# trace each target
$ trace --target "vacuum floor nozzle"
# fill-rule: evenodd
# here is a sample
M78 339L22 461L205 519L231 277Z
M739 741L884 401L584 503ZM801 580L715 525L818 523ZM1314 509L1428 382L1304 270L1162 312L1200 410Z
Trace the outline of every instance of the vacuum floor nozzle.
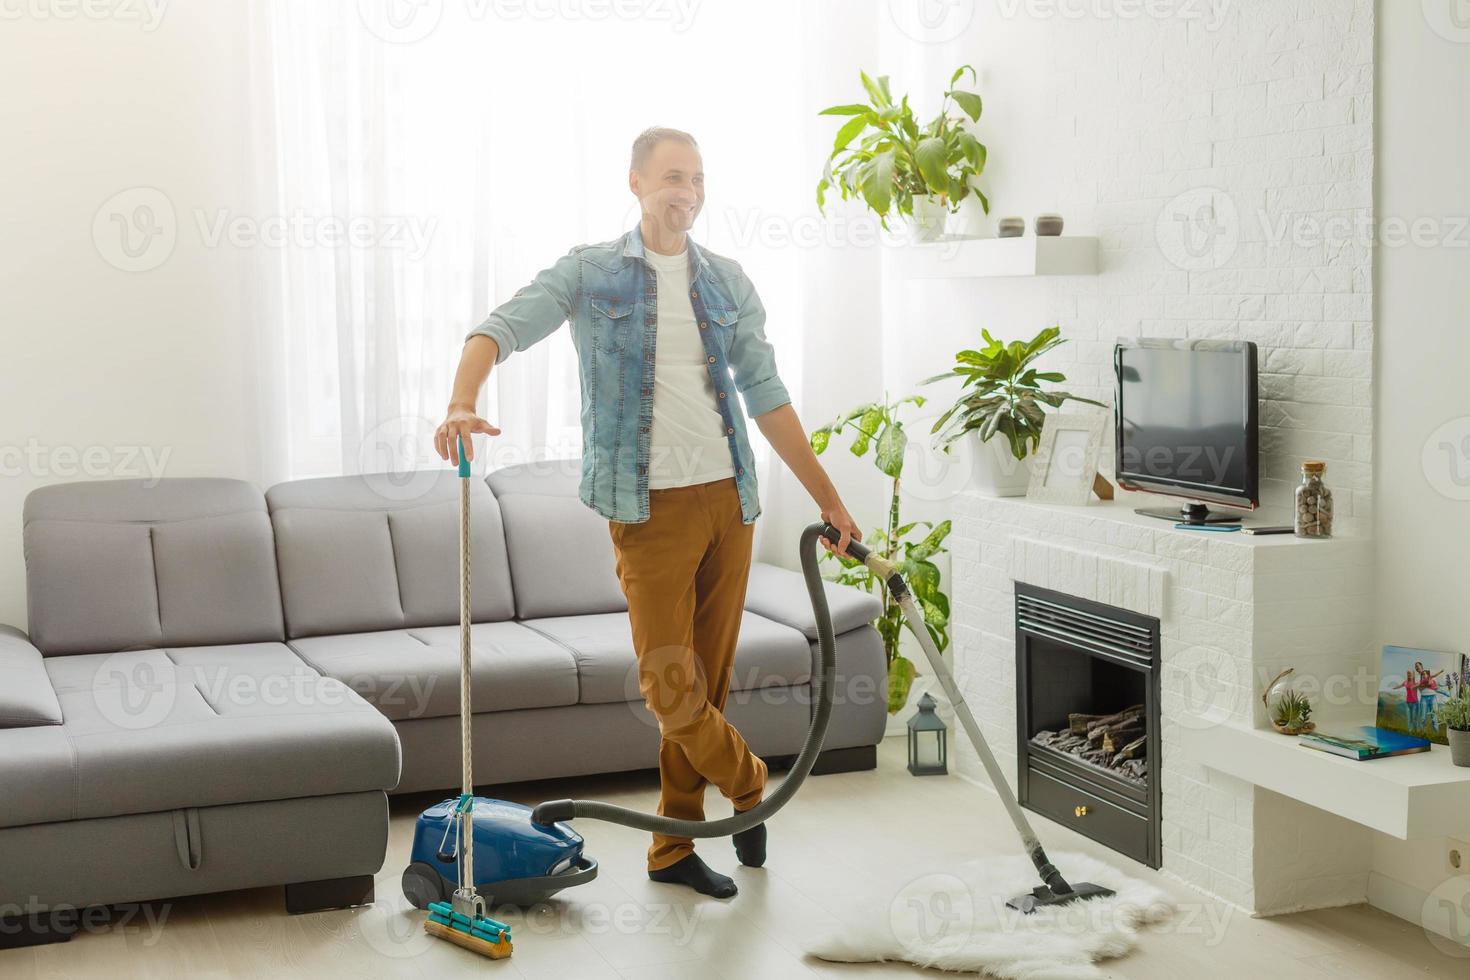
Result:
M1081 882L1071 886L1070 891L1056 892L1046 885L1039 885L1030 892L1012 899L1006 903L1008 907L1025 914L1030 914L1039 908L1066 905L1074 902L1115 895L1114 891L1105 887L1088 882Z

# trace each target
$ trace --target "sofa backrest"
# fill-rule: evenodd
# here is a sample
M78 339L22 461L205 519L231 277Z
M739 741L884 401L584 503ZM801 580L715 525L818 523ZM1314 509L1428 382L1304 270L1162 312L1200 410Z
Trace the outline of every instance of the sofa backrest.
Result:
M274 529L287 634L291 637L452 624L459 622L459 479L452 470L294 480L271 488L266 496ZM480 480L471 480L472 574L472 620L479 622L509 619L514 615L514 601L500 509L488 488Z
M579 496L581 459L524 463L495 470L486 480L499 502L503 514L518 616L523 619L542 617L626 611L627 605L616 575L614 551L606 519L583 503Z
M284 639L284 628L271 526L262 493L248 482L225 479L175 478L160 480L117 480L60 484L37 489L27 496L23 513L29 630L33 644L47 655L103 652L151 647L260 642Z

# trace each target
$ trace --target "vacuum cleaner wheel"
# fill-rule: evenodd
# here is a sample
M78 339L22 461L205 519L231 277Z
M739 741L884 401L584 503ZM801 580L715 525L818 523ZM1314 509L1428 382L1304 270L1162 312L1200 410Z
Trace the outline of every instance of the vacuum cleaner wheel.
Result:
M402 886L405 897L413 907L422 910L427 909L431 903L448 900L453 890L451 885L430 865L420 862L409 864L402 876Z

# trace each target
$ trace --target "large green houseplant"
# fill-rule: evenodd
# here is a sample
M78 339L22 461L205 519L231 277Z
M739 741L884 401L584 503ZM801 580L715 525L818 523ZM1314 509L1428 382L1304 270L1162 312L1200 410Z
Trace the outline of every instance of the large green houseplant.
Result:
M837 131L834 146L816 190L818 208L824 211L827 191L836 186L843 200L860 197L879 218L886 230L889 214L914 217L921 237L933 238L943 229L943 217L973 192L988 215L990 202L974 183L986 167L987 149L963 124L966 117L972 125L979 120L983 106L980 94L953 87L966 72L976 81L975 71L968 64L954 71L937 116L920 126L905 94L896 103L891 94L888 75L872 79L866 72L859 72L869 101L828 107L819 114L850 117ZM962 115L951 114L951 105L958 106Z
M1002 342L982 328L983 348L959 350L953 370L923 380L924 385L952 378L962 378L961 392L953 405L938 418L931 428L935 446L948 453L956 440L973 431L982 443L1002 435L1014 460L1023 460L1039 444L1045 417L1044 407L1059 408L1067 399L1106 408L1102 402L1046 387L1066 380L1062 373L1041 371L1032 366L1037 359L1064 342L1056 325L1044 329L1029 341Z
M904 404L923 405L925 398L915 395L892 402L886 401L860 405L811 433L810 442L815 453L824 453L834 436L851 429L854 436L849 450L856 456L863 456L873 449L875 467L891 480L888 522L865 538L863 543L892 562L907 583L923 613L925 628L941 653L948 646L949 598L940 588L940 571L933 559L946 551L942 543L952 527L948 519L937 524L927 521L902 522L900 515L900 488L907 438L898 412ZM883 640L887 662L887 705L890 714L896 714L906 704L915 673L914 664L900 653L900 638L905 628L912 628L886 588L886 583L863 564L848 557L824 552L822 558L839 561L842 567L835 581L860 587L871 594L876 587L883 599L883 611L874 624Z

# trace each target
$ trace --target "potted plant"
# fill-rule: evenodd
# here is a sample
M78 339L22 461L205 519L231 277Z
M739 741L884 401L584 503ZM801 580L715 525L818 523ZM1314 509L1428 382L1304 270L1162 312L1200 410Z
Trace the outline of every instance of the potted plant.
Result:
M1457 766L1470 767L1470 692L1463 688L1458 695L1435 708L1435 721L1447 729L1447 735L1453 764Z
M1279 733L1293 736L1315 731L1317 725L1311 719L1313 707L1310 699L1298 685L1299 678L1294 678L1294 667L1288 667L1278 673L1263 691L1261 699L1273 728Z
M863 540L867 546L891 561L904 578L924 616L924 623L937 649L943 653L948 644L949 598L940 588L940 571L933 559L947 551L942 545L952 526L948 519L937 524L926 521L902 522L900 515L900 487L907 437L898 413L906 402L920 407L926 399L916 395L893 402L884 401L860 405L810 434L810 444L817 455L826 451L833 436L850 429L854 432L850 451L859 458L873 448L875 466L891 480L888 521ZM857 586L872 594L876 586L883 599L883 611L874 623L883 641L887 664L887 704L890 715L896 715L907 702L916 672L913 662L900 654L900 638L905 627L912 629L884 582L865 565L848 557L824 552L821 558L837 560L843 566L835 581Z
M891 95L888 75L872 79L866 72L859 72L869 101L828 107L819 114L850 117L839 129L816 193L819 210L825 211L826 191L835 186L844 200L859 196L888 229L887 217L893 213L910 218L917 238L930 241L942 236L946 216L973 192L988 215L990 202L974 183L986 167L987 149L963 125L963 117L950 114L951 102L973 123L979 120L983 101L977 93L953 87L966 71L976 81L975 71L968 64L954 71L937 116L921 127L916 120L906 94L896 104Z
M1063 343L1058 326L1047 327L1029 341L1000 342L983 329L984 348L958 351L954 369L924 380L924 385L955 377L962 378L962 391L955 403L931 427L935 446L949 453L956 440L973 431L979 440L974 486L993 496L1017 496L1026 493L1030 470L1023 464L1029 452L1038 446L1045 417L1043 406L1058 408L1068 399L1107 408L1100 402L1043 386L1066 381L1063 373L1039 371L1030 365L1040 357Z

